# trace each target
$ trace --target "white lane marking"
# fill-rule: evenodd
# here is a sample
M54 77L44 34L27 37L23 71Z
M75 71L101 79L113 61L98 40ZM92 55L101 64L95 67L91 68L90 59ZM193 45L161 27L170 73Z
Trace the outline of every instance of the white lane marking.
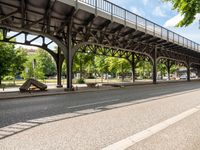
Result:
M200 105L199 105L182 113L157 124L147 129L135 134L124 139L120 141L110 145L102 149L103 150L124 150L132 146L138 142L139 142L155 134L164 129L165 129L171 125L172 125L181 120L199 111L200 109Z
M103 101L98 102L85 104L72 106L68 107L70 109L74 108L78 108L82 107L95 105L107 103L120 101L120 99L115 99L111 100Z

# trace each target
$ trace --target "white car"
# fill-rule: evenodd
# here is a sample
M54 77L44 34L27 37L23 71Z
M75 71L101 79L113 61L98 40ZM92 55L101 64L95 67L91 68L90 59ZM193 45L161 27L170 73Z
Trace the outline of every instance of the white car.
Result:
M187 79L187 75L181 75L179 78L182 80Z

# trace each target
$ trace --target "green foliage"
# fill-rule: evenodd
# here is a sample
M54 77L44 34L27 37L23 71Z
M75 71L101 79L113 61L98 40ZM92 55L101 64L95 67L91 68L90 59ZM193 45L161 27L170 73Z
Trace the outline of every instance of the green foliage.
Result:
M14 46L13 44L4 43L0 43L0 61L1 59L0 64L0 85L2 80L6 75L8 75L10 72L10 68L11 66L14 62L15 55Z
M175 72L175 70L176 72L179 67L175 65L172 65L170 71L173 75Z
M161 79L163 79L163 75L164 77L167 73L167 69L166 65L162 63L158 63L157 65L157 69L159 73L160 72Z
M97 56L99 57L95 57L95 64L97 73L100 74L108 73L109 71L109 62L108 64L109 58L107 58L104 56Z
M56 74L56 69L54 61L48 53L43 50L39 49L38 49L36 53L36 54L28 56L28 61L26 61L25 65L24 63L25 69L22 74L23 78L27 79L30 78L34 78L34 77L38 79L45 79L45 76L51 76ZM35 62L35 65L32 64Z
M129 62L125 59L118 59L117 64L116 68L117 66L117 73L118 73L121 74L119 73L124 74L132 72L131 71L131 66Z
M80 73L80 78L83 78L83 76L89 78L94 78L93 74L99 74L99 76L103 77L103 74L110 73L114 75L117 73L120 74L130 73L131 71L131 67L128 61L124 59L120 59L111 57L101 56L96 56L92 54L77 53L74 58L73 65L73 69L74 73Z
M27 59L26 58L27 55L23 49L24 48L18 47L20 48L15 48L14 44L2 42L0 44L0 85L3 78L6 79L11 79L10 75L11 77L12 75L12 79L15 81L16 76L21 74L21 73L24 69L24 63L25 63ZM2 34L0 34L0 39L2 39ZM12 41L15 41L15 39L12 39ZM4 77L7 76L9 77Z
M79 84L84 84L85 82L86 81L82 78L78 79L77 79L76 83Z
M15 50L15 54L13 58L13 62L11 66L10 67L10 75L14 76L13 77L14 83L15 85L15 80L16 76L21 74L24 69L25 69L24 64L27 60L27 54L23 48L21 47L20 47Z
M183 17L184 15L184 17L177 25L178 27L187 26L191 24L195 19L196 14L200 13L200 0L162 0L166 2L171 2L173 5L173 9L178 11Z
M152 71L152 67L151 63L146 60L141 60L137 63L136 67L136 71L139 76L140 79L145 79L150 78Z
M53 58L45 51L41 49L38 49L36 55L35 53L35 58L37 62L36 66L41 69L45 76L52 76L56 74L56 68Z
M66 61L64 61L62 67L62 75L66 75L67 70L66 66L67 68L66 63Z
M106 59L107 66L108 64L108 69L110 73L115 74L120 73L120 70L122 70L118 68L119 64L118 63L118 58L108 57Z
M2 79L5 81L15 80L14 79L14 77L12 76L6 76Z
M94 77L92 76L93 75L91 74L96 72L95 59L95 55L83 53L77 53L74 58L73 65L74 63L73 68L74 73L80 73L80 78L84 77L82 76L84 75L90 78Z

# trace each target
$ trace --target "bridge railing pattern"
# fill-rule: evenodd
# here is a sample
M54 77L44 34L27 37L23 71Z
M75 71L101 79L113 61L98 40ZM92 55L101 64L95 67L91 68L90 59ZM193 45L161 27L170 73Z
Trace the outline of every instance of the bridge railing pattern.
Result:
M79 2L90 6L97 10L102 11L106 13L111 15L112 17L116 17L121 19L125 21L126 22L132 23L134 28L136 29L144 31L144 32L174 43L192 50L200 52L200 46L199 44L188 39L180 35L161 26L136 14L133 13L113 3L106 0L75 0L77 4Z

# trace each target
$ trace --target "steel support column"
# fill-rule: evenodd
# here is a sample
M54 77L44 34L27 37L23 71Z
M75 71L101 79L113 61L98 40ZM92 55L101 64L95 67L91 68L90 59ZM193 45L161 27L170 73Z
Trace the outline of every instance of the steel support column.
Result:
M156 47L153 52L153 84L156 84L157 82L157 47Z
M135 66L136 68L135 59L135 53L132 53L132 59L131 63L132 71L132 80L134 84L136 78L135 75Z
M72 83L72 59L73 61L72 56L72 38L71 33L72 35L71 30L72 32L72 27L71 22L68 27L67 36L67 57L66 61L67 67L67 90L73 90Z
M197 71L197 77L200 78L200 68L198 66Z
M187 62L187 81L190 82L190 62L188 57Z
M58 46L57 60L56 62L57 72L57 88L63 87L61 80L62 72L62 65L63 61L61 57L61 50Z
M170 64L170 60L168 58L166 66L167 68L168 79L170 82L170 68L171 68Z

